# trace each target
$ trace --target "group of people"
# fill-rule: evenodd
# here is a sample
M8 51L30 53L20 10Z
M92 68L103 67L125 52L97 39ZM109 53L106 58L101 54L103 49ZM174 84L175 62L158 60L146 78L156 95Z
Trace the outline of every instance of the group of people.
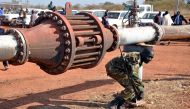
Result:
M21 8L19 12L19 16L18 20L19 18L22 22L22 28L26 28L26 19L27 15L26 17L27 13L27 8L25 12L21 6Z
M19 14L19 19L21 19L22 23L22 28L26 28L26 19L27 15L29 12L27 8L26 9L24 12L23 8L21 8ZM37 12L36 14L35 10L32 10L31 13L29 25L31 28L35 23L35 21L38 17Z
M174 25L182 25L184 21L185 24L188 24L188 21L183 17L185 16L181 15L180 11L176 11L178 12L176 13L172 16L171 17L168 11L165 11L165 12L162 17L162 14L159 10L159 13L155 16L153 20L155 20L153 21L159 25L165 25L169 26Z

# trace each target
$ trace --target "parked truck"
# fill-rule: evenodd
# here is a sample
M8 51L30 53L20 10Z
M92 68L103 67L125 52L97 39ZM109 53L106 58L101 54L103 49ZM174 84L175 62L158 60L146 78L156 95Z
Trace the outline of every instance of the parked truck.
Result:
M141 4L143 5L138 5L139 10L138 14L139 15L137 16L141 18L144 14L148 12L152 12L153 10L153 5L147 4ZM134 4L125 4L124 2L123 6L124 4L124 10L127 10L128 11L132 9L133 5Z

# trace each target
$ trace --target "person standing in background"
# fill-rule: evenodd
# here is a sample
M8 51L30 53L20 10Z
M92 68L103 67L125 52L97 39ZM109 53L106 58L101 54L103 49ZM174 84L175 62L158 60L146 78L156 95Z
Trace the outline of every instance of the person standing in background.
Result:
M168 11L166 11L163 15L163 21L162 25L170 26L174 23L173 22L170 15Z
M103 17L102 18L102 24L105 26L103 27L109 28L110 26L108 20L108 11L107 9Z
M34 10L32 10L30 20L30 27L32 27L35 23L35 21L38 17Z
M183 15L180 14L180 11L178 11L176 15L173 16L173 21L174 19L173 23L174 21L174 25L182 25L183 24L183 20L187 25L188 23L186 19L185 19Z
M159 13L155 16L153 20L155 21L153 22L159 24L157 25L162 25L162 23L161 12L159 10Z
M53 4L52 0L48 5L48 9L51 10L53 10L55 7Z
M0 8L0 16L4 15L4 11L3 8ZM0 26L2 23L2 19L0 17Z

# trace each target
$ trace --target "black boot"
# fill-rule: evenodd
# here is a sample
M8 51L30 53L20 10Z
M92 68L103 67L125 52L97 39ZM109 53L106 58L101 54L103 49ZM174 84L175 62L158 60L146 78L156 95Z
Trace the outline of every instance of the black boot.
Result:
M125 99L120 96L117 97L109 103L108 108L111 109L120 109L120 105L121 106L125 103Z
M7 70L8 68L9 62L7 61L3 61L4 70Z

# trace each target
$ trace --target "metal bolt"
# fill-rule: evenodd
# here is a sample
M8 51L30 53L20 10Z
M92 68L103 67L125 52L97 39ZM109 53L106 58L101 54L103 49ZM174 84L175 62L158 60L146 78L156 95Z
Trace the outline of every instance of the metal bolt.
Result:
M68 46L72 43L68 40L64 42L66 43L65 44Z
M45 13L44 12L43 17L46 17L48 15Z
M53 20L57 20L58 18L59 17L55 16L54 15Z
M65 56L64 58L65 60L69 60L69 56Z
M23 56L25 54L22 52L20 52L20 55Z
M62 26L61 29L62 30L67 30L66 26Z
M23 61L19 60L17 61L20 63Z
M115 42L113 43L117 45L117 41L113 41Z
M28 51L29 56L31 53L31 51Z
M57 23L58 25L62 25L63 24L62 20L58 20Z
M51 14L49 14L48 17L50 18L54 15Z
M66 53L70 53L71 51L68 47L65 51Z
M20 47L23 47L25 45L22 43L20 43Z
M64 37L68 38L69 37L69 33L65 33L64 36Z

